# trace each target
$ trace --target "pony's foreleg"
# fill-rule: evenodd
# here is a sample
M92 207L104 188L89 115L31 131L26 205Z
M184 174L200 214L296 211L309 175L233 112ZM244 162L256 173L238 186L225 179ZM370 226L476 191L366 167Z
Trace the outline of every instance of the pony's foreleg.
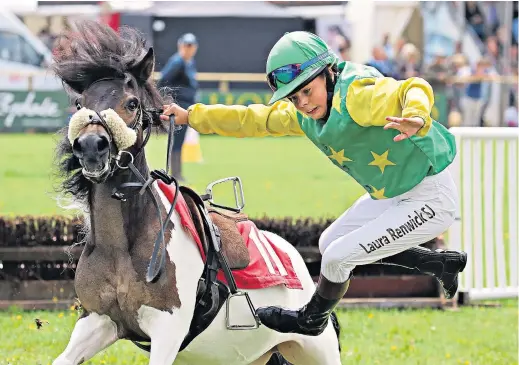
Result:
M75 365L83 363L95 355L99 352L113 343L118 339L117 334L117 325L106 315L99 315L96 313L90 313L85 317L81 318L77 321L68 344L66 348L52 364L55 365Z
M149 365L171 365L175 360L181 345L189 328L193 312L175 308L172 313L145 306L139 310L139 320L141 328L147 333L151 341L151 348Z

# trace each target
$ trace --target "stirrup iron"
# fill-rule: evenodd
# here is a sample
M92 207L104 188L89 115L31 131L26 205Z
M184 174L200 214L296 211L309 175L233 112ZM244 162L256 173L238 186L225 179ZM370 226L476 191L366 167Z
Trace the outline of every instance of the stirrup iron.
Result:
M255 329L259 328L260 321L253 304L247 292L237 291L237 292L229 295L226 302L226 325L227 329L232 330L248 330ZM253 315L255 323L248 325L230 325L230 318L229 314L230 308L230 300L234 297L238 296L245 296L248 305L252 315Z
M243 189L241 179L237 177L229 177L217 180L209 184L206 188L206 194L201 196L204 201L208 201L211 206L221 208L235 212L240 213L243 209L245 205ZM228 181L233 181L233 186L235 201L235 207L230 207L223 205L218 204L214 202L214 198L213 191L214 186L221 183L227 182Z

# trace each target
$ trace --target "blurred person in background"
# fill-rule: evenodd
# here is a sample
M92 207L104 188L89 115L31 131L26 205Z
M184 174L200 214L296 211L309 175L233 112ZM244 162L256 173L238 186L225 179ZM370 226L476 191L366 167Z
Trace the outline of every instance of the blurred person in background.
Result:
M484 41L486 37L485 27L483 14L479 8L478 3L474 1L466 1L465 4L465 17L467 22L472 28L481 40Z
M390 64L391 70L391 76L398 80L402 78L400 73L404 66L405 62L404 56L402 50L407 41L401 37L396 40L394 45L386 45L387 40L384 37L383 44L386 44L385 49L390 49L390 53L386 53L388 56L388 61Z
M502 53L502 47L499 42L499 38L496 36L489 36L486 41L486 48L483 56L496 68L498 72L501 71L500 56Z
M450 71L448 66L446 53L443 49L439 49L435 51L434 58L433 62L427 66L424 72L423 76L431 85L435 91L445 91L447 79L450 75Z
M449 131L430 117L434 101L433 90L424 79L414 77L400 81L384 76L374 68L350 62L340 62L333 50L320 38L312 33L298 31L285 34L273 47L267 59L267 82L274 93L267 105L213 105L195 104L187 110L176 104L166 105L161 119L167 121L170 115L175 115L177 124L189 124L200 133L239 137L306 135L327 157L329 161L356 180L367 192L324 231L319 240L319 248L322 254L321 270L316 290L306 305L298 309L287 309L274 306L258 308L256 312L262 324L281 333L292 332L315 336L321 334L328 324L331 313L346 293L354 266L374 263L402 266L435 276L442 285L446 298L452 298L458 288L458 273L465 269L467 253L453 250L431 250L418 246L441 235L453 223L458 199L456 186L448 169L456 154L455 138Z
M471 75L471 70L467 63L467 59L461 52L457 52L449 59L449 73L451 76L448 80L448 93L450 108L450 113L460 113L463 111L462 100L464 96L466 85L463 79Z
M463 51L463 42L461 41L457 41L455 44L455 49L453 55L450 57L456 57L454 56L460 55L466 58L466 57Z
M505 74L512 74L512 75L517 73L519 59L518 58L518 44L516 43L511 45L510 50L510 64L508 65L508 69Z
M420 70L420 66L419 61L420 57L420 53L416 46L411 43L406 43L401 50L401 57L402 61L398 70L397 70L399 75L401 79L406 79L419 76Z
M517 99L515 99L515 104L510 105L505 111L504 113L504 117L505 125L508 127L518 127L518 116Z
M339 51L339 55L342 61L350 61L351 59L350 53L351 49L351 41L346 37L339 42L339 46L338 51Z
M512 32L513 40L516 44L517 43L519 42L518 29L519 31L518 16L518 10L519 2L514 0L513 5L513 12L512 17L513 15L512 26Z
M511 127L518 127L518 76L519 72L518 65L518 44L512 44L510 51L510 60L511 62L508 66L506 75L510 75L514 78L512 82L509 82L510 93L509 94L509 102L508 107L505 111L504 115L505 125Z
M195 36L191 33L186 33L179 38L177 42L177 52L171 56L161 72L161 77L158 83L158 87L163 87L170 88L173 94L174 99L182 108L187 108L197 102L198 84L196 77L196 66L194 58L198 49L198 42ZM179 181L183 182L186 180L182 174L182 148L188 127L184 125L180 129L175 132L172 150L170 157L170 166L173 176Z
M492 89L498 85L495 82L495 77L499 76L499 72L503 72L504 66L502 61L500 62L501 66L496 70L496 66L486 57L483 57L482 61L483 65L484 78L483 85L483 105L481 110L480 121L480 127L487 125L485 115L491 100L492 93Z
M463 101L463 126L469 126L473 127L478 126L483 126L483 116L485 109L485 107L490 98L490 81L484 79L490 75L489 69L491 65L491 61L487 58L481 58L476 65L471 71L470 76L470 81L466 84L465 95Z
M51 50L53 47L56 37L50 32L50 28L47 24L46 26L42 28L38 34L38 38Z
M407 43L405 38L401 37L396 40L393 50L393 54L391 58L391 59L395 64L397 66L402 65L404 61L402 57L402 52L403 48Z
M428 81L435 92L444 93L448 100L452 99L452 93L451 88L449 84L449 80L452 75L451 74L447 60L447 56L445 50L441 48L437 48L434 53L434 58L430 64L426 67L424 72L421 77L422 77ZM443 123L447 126L448 124L447 119Z
M485 16L483 20L483 23L485 27L487 34L495 34L499 27L499 17L495 1L485 1L478 4L484 11Z
M509 70L506 75L511 75L515 77L515 82L510 84L510 96L511 100L510 105L514 105L517 106L518 100L518 87L517 78L519 70L518 59L518 44L513 44L510 49L510 59Z
M327 38L328 43L331 49L340 54L344 53L344 51L349 51L351 45L349 39L339 25L332 25L328 27ZM341 47L342 49L343 51L341 51ZM348 55L343 55L346 56Z
M393 76L393 71L391 62L389 61L384 48L382 47L374 47L372 51L372 58L365 65L373 67L376 69L383 75L388 77Z
M385 33L383 38L382 45L383 48L388 59L394 59L395 56L394 51L394 47L392 43L390 41L390 35L389 33Z

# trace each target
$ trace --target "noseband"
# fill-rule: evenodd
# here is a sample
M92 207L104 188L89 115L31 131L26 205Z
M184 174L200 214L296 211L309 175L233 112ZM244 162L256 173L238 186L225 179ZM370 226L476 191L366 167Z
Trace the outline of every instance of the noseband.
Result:
M169 175L169 156L173 139L172 136L175 132L174 117L170 118L170 124L168 134L166 170L152 170L148 179L144 177L134 164L135 159L141 154L149 139L154 121L160 121L161 110L152 108L144 109L140 105L132 125L128 127L115 111L110 109L99 112L81 108L72 118L69 127L69 140L73 141L81 129L90 124L99 124L103 126L110 137L109 160L107 167L110 171L109 176L111 176L119 169L123 170L127 169L131 171L129 179L134 175L138 181L128 181L113 189L112 198L125 202L130 196L148 194L156 209L160 224L160 230L157 236L146 275L146 282L151 283L156 282L165 269L166 259L166 251L165 232L169 223L173 224L170 218L175 208L179 193L179 186L177 181L174 177ZM159 179L169 185L175 182L175 191L174 198L169 211L165 220L163 221L159 204L151 188L152 183ZM145 136L143 141L132 153L124 148L134 147L140 130ZM118 151L117 156L112 156L112 140L116 144ZM124 155L128 155L128 161L124 165L121 160ZM159 249L161 253L160 262L157 267ZM97 115L97 119L93 119L93 113ZM123 193L123 189L129 192ZM133 143L128 145L132 139ZM106 173L106 169L102 173Z

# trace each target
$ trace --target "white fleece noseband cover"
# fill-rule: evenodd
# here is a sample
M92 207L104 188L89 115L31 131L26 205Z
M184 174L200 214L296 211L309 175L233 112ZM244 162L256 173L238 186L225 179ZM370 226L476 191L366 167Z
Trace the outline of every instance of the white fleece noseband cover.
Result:
M123 150L131 146L136 142L137 136L136 131L128 127L119 115L112 109L107 109L100 112L100 114L106 123L111 133L118 150ZM89 124L92 124L91 119L96 116L96 113L92 110L83 107L72 116L69 125L68 134L68 138L71 144L78 136L81 130Z

